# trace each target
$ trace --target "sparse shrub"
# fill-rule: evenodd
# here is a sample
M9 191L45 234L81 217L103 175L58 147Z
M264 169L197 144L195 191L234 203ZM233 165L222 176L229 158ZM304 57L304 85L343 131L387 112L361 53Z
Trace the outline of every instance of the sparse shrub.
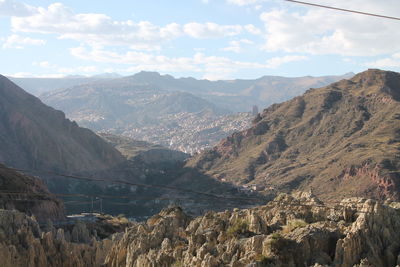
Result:
M278 196L273 200L278 202L281 201L282 201L286 199L288 195L285 193L279 193Z
M172 267L183 267L184 266L182 262L183 261L177 260L172 264Z
M279 232L274 232L276 233L271 234L266 244L267 249L272 252L272 253L277 254L285 248L289 244L288 240L283 237Z
M269 257L262 254L257 254L255 257L255 261L257 261L257 262L262 264L263 265L273 264L275 261L273 257Z
M231 237L237 237L241 235L249 233L249 223L243 220L239 219L240 220L235 221L232 225L228 227L227 231L227 235Z
M300 219L294 219L296 220L291 220L287 222L287 223L283 228L282 232L284 233L288 233L293 231L294 230L298 228L302 228L306 226L307 226L307 224L304 220Z

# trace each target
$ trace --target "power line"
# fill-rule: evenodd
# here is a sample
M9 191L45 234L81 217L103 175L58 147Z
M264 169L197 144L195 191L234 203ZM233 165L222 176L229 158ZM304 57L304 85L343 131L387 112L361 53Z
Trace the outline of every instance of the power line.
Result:
M352 205L362 205L366 203L358 201L333 201L318 203L312 200L306 201L302 201L298 200L294 202L289 203L285 201L277 200L270 200L260 207L268 206L274 203L278 205L283 207L288 206L292 207L319 208L324 208L332 210L341 211L345 209L354 209L354 206L348 206L345 204ZM102 203L102 199L96 199L98 200L84 202L82 201L74 201L64 202L64 204L71 205L69 204L87 205L98 202ZM109 205L128 206L136 205L133 203L127 203L107 201L105 202ZM49 201L45 199L8 199L5 201L28 201L32 202L39 201ZM35 195L35 194L23 192L7 192L1 191L0 195L20 194L26 194ZM182 200L179 198L149 198L146 200L173 200L171 199ZM233 208L238 206L227 203L224 203L224 206L228 208ZM381 200L371 199L377 202L376 204L384 205L384 204ZM364 211L354 210L355 213L371 213L368 211ZM119 198L119 196L107 196L110 198ZM70 196L73 194L59 194L65 196ZM202 208L205 206L192 206L191 207ZM337 204L333 206L328 206L328 204ZM82 196L90 196L88 195L79 195ZM190 198L182 198L185 199L192 199ZM139 199L144 200L145 198Z
M38 196L45 197L49 198L49 196L62 197L75 197L90 198L92 197L110 199L119 199L146 200L194 200L192 199L199 200L207 200L211 198L209 197L205 197L201 198L197 197L145 197L139 197L131 195L117 195L115 196L111 195L89 194L69 194L49 193L49 194L29 192L22 192L12 191L0 190L0 195L17 195L17 196L21 195ZM47 201L49 199L43 199L43 201ZM252 198L250 199L247 200L257 200Z
M3 164L4 165L0 165L0 169L5 169L12 170L25 173L38 173L58 176L70 179L74 179L88 181L113 183L118 184L122 184L132 186L152 188L180 191L182 192L196 194L219 199L230 200L258 201L263 200L259 198L239 197L233 197L217 195L212 193L202 192L197 191L189 189L180 188L176 187L159 185L143 184L130 182L122 180L115 180L103 178L97 178L84 176L70 175L58 173L50 171L42 171L34 170L22 169L7 167ZM62 195L61 193L57 195Z
M400 18L398 17L394 17L383 15L378 14L370 13L359 11L347 9L340 8L329 6L317 4L306 2L294 0L284 0L284 1L296 3L306 5L312 6L329 9L340 11L347 12L364 15L371 16L388 19L396 20L400 20Z
M350 208L346 206L342 204L354 204L358 205L364 203L357 201L348 201L344 202L340 201L328 201L321 203L316 203L313 201L302 201L302 203L288 203L281 201L256 198L230 197L222 196L209 193L190 190L167 186L140 184L117 180L107 180L103 178L97 178L81 176L67 175L58 173L30 170L25 170L8 167L0 164L0 169L10 169L15 171L26 172L51 173L58 176L75 179L90 181L97 181L113 183L121 183L130 185L160 188L193 193L205 196L204 198L187 197L177 198L166 197L140 198L130 195L117 196L105 195L74 194L43 194L31 192L18 192L14 191L0 190L0 195L19 195L24 194L28 195L48 197L52 195L60 197L80 197L91 198L96 197L100 198L121 199L148 200L193 200L191 199L200 200L207 200L211 198L215 198L227 200L242 200L255 201L259 202L264 200L269 202L265 203L275 203L290 206L300 206L323 207L334 209L339 207L330 207L325 204L338 204L337 206L344 208ZM118 205L135 205L132 203L122 203ZM381 200L371 199L377 202L382 204ZM25 201L20 199L17 201ZM14 201L11 198L10 201Z

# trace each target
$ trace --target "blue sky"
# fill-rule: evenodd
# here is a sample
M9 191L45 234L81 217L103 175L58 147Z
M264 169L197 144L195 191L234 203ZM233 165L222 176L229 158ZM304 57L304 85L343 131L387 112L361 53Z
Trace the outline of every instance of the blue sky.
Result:
M47 0L35 1L0 0L0 74L23 77L58 77L68 75L92 75L107 72L113 72L128 75L144 70L171 74L176 77L192 77L210 79L255 78L265 75L296 76L311 76L343 74L347 72L357 72L372 68L400 71L400 36L398 32L400 21L389 20L300 5L280 0L183 0L111 1L107 0L67 1L56 2ZM397 0L386 0L384 4L378 0L309 0L314 3L393 16L400 14L400 5Z

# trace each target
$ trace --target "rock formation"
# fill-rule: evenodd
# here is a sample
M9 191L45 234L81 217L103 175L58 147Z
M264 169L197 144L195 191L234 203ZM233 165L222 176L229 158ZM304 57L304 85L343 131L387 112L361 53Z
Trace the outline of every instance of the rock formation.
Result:
M209 212L202 216L194 218L187 215L178 207L168 208L142 223L135 223L123 233L117 233L105 239L100 239L94 230L83 223L76 223L70 230L56 229L50 224L42 231L35 220L18 211L0 210L0 266L133 266L137 267L164 266L194 266L215 267L220 266L243 267L247 266L302 267L329 267L363 267L372 266L393 267L400 264L400 202L380 202L375 200L359 198L348 198L339 202L323 203L310 193L299 192L291 195L282 194L265 205L254 208L241 210L237 209L220 212Z
M112 239L97 240L93 237L85 243L69 242L70 235L66 235L63 229L51 229L47 232L42 232L39 227L38 223L33 219L18 211L0 210L0 265L4 267L25 266L39 267L46 266L55 266L59 267L76 266L100 266L104 261L106 255L110 248L112 243ZM79 235L82 231L75 230L77 239L72 241L82 241Z
M283 266L287 267L320 266L354 267L359 266L395 266L400 263L400 237L398 233L400 226L400 203L384 202L359 198L350 198L334 203L325 204L309 193L299 193L292 195L282 194L266 205L251 209L227 211L218 213L210 212L201 217L189 218L179 207L166 209L151 218L145 223L139 224L127 230L120 240L116 241L106 259L106 266L133 266L137 267L158 266L202 266L206 267L229 266L241 267L250 266Z

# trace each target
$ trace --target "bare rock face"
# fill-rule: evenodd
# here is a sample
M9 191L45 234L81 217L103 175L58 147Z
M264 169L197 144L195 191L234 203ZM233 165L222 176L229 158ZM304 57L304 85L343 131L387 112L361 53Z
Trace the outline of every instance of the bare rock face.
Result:
M400 242L400 203L385 203L359 198L346 199L340 202L324 204L312 195L302 193L295 196L282 194L266 205L251 209L228 211L218 213L210 212L201 217L189 218L178 208L170 208L153 217L146 222L128 229L121 239L115 242L106 259L106 266L233 266L237 267L254 266L338 266L342 267L361 266L395 266L399 264Z
M0 209L15 210L25 213L29 215L34 215L39 222L45 222L48 220L57 221L61 221L65 220L65 213L64 206L61 200L56 199L53 195L51 195L43 181L35 177L28 176L8 168L0 163L0 188L2 192L0 196Z
M62 229L57 230L53 229L48 232L41 232L38 223L33 219L18 211L0 210L0 266L8 267L21 266L35 266L39 267L44 266L100 266L104 261L105 256L110 248L112 243L110 239L99 241L93 239L86 243L73 243L66 241L65 235Z

